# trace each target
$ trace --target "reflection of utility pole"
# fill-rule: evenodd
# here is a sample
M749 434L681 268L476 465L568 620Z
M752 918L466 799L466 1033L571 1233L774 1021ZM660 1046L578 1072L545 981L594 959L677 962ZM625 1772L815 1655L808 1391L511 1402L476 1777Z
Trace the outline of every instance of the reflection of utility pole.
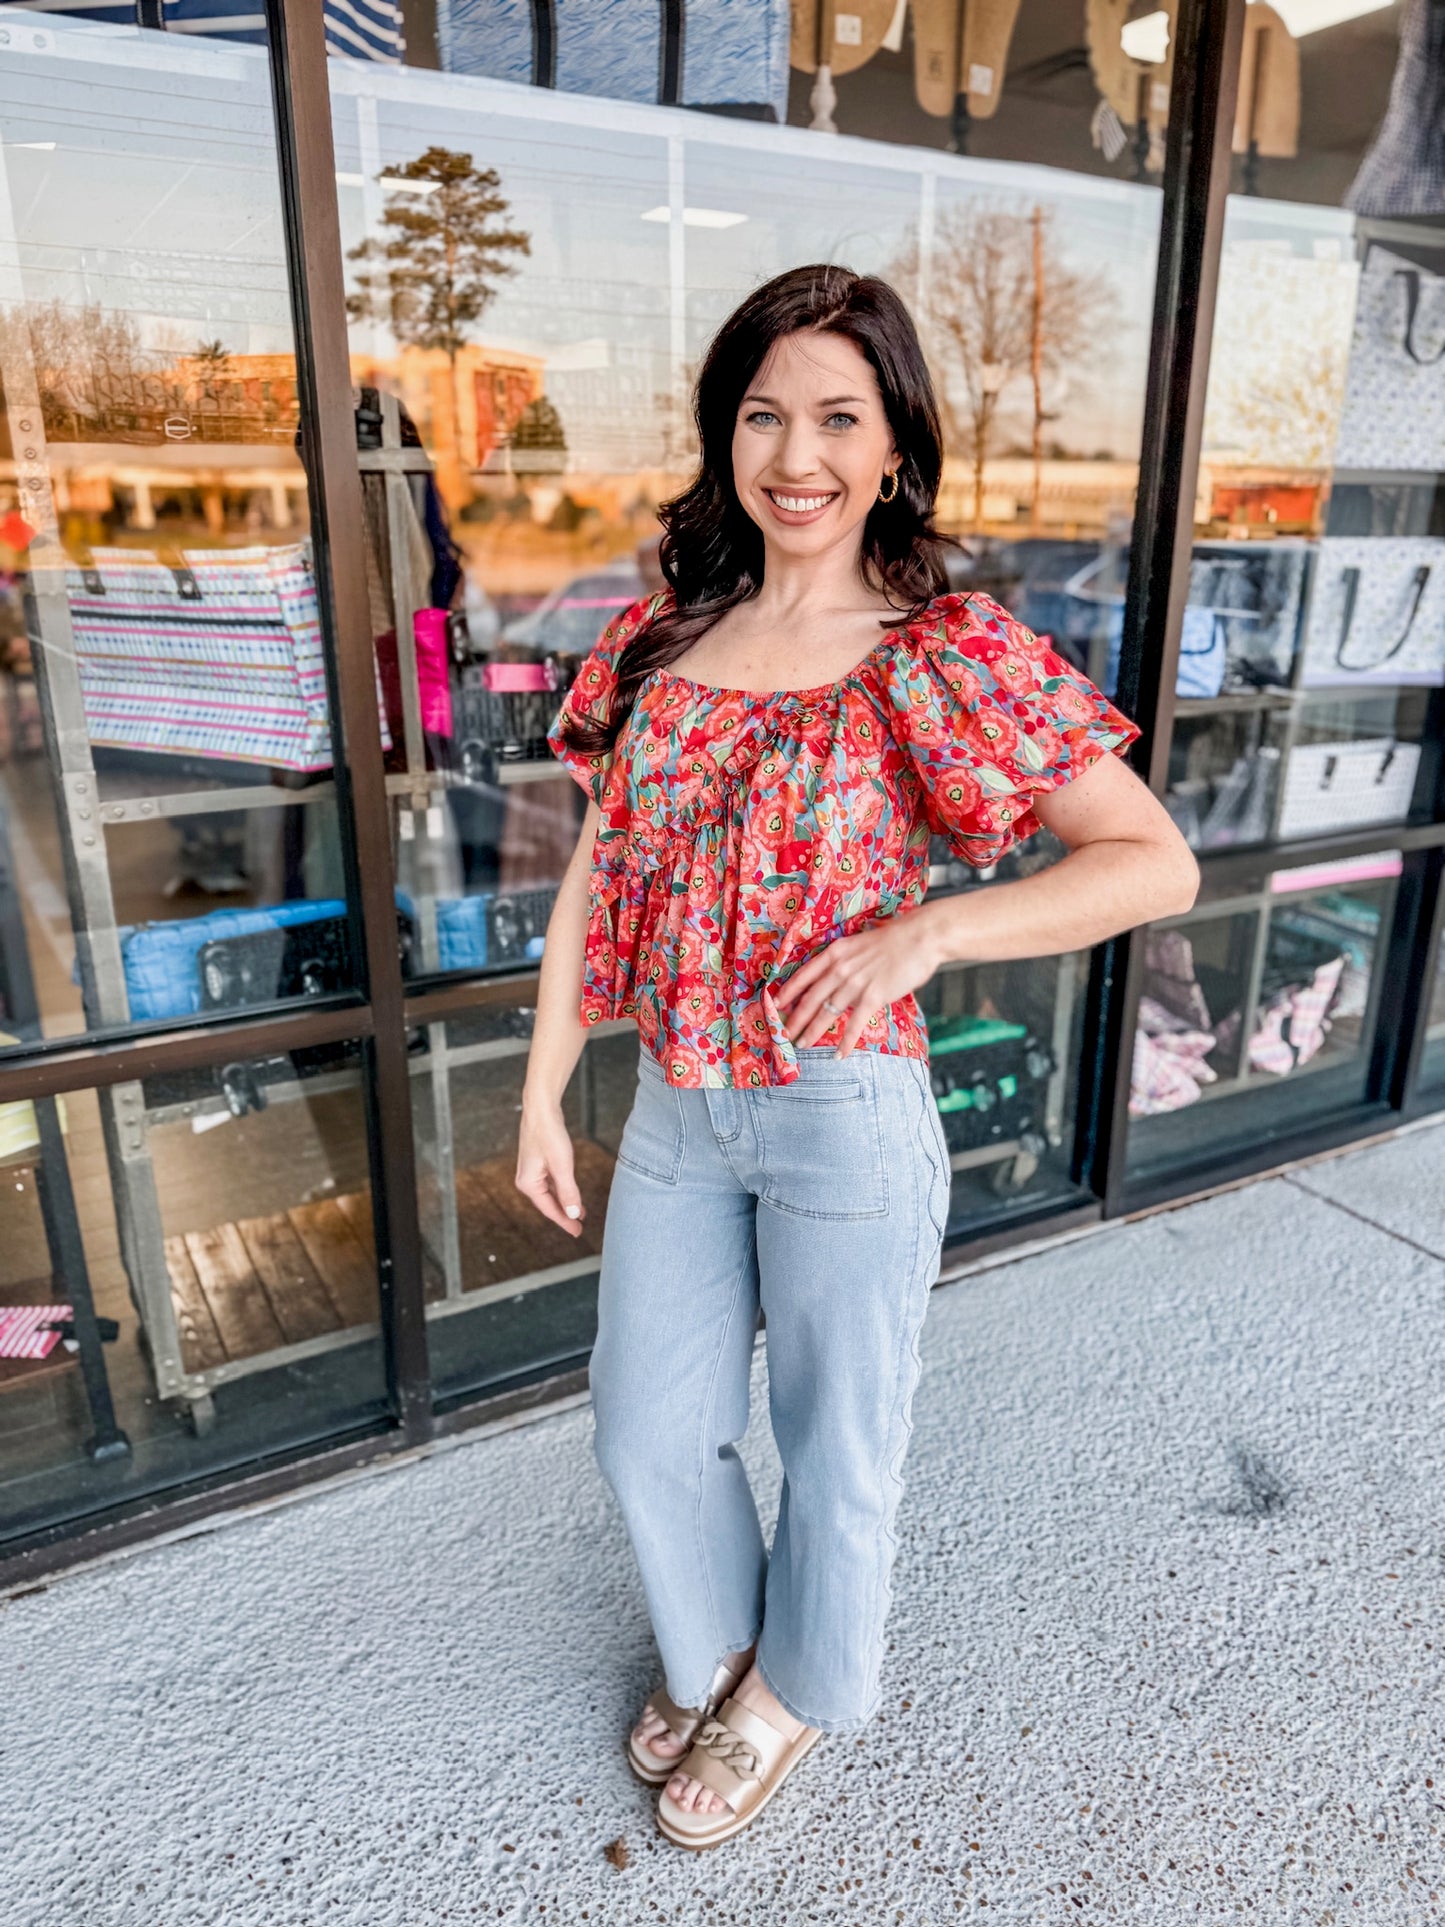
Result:
M949 147L952 152L965 156L968 152L968 140L971 122L968 100L968 78L965 70L967 29L966 12L966 0L958 0L957 37L958 61L953 108L951 117Z
M1031 527L1036 533L1039 527L1041 490L1042 442L1044 415L1042 397L1043 275L1043 207L1037 203L1031 213L1033 280L1031 310L1031 374L1033 393L1033 413Z
M1003 363L983 359L978 367L978 384L980 397L975 426L974 467L974 528L981 534L984 528L985 461L995 409L1009 370Z

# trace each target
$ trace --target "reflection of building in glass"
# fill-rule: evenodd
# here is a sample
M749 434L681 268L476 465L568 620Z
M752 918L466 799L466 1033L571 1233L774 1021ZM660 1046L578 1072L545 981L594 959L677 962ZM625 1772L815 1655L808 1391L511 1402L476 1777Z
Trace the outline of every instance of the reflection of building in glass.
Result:
M997 532L1030 526L1037 480L1037 528L1066 536L1102 536L1131 515L1138 478L1138 462L1070 459L1045 459L1037 471L1029 458L989 459L983 470L982 526ZM946 458L937 514L941 527L962 532L975 528L973 462L951 456Z
M542 355L470 342L458 350L454 383L451 358L441 349L404 348L388 358L356 353L350 358L353 381L396 393L417 425L427 449L437 460L456 461L467 472L482 469L495 449L505 446L527 406L544 394L546 362Z

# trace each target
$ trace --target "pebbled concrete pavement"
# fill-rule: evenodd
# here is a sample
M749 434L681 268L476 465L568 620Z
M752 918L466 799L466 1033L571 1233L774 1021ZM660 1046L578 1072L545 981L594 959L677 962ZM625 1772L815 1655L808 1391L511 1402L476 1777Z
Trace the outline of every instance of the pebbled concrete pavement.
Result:
M625 1770L621 1737L656 1675L641 1597L617 1517L593 1467L584 1405L68 1578L0 1607L0 1921L18 1927L424 1927L443 1922L768 1923L1118 1922L1415 1925L1445 1918L1445 1125L1432 1127L984 1271L934 1294L908 1464L885 1709L866 1736L825 1741L744 1839L704 1856L683 1855L654 1832L650 1796ZM770 1509L777 1481L760 1395L746 1456Z

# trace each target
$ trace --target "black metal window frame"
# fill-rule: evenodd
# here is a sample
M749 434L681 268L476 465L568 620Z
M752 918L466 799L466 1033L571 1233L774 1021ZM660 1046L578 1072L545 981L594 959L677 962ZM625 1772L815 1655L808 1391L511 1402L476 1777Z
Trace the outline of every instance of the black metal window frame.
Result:
M408 1030L455 1013L523 996L536 985L536 971L408 987L402 977L392 893L392 854L365 582L361 488L352 425L350 362L322 0L266 0L270 69L315 559L332 705L346 747L336 772L358 993L324 1005L19 1050L0 1059L0 1102L103 1087L136 1078L353 1039L361 1042L390 1420L319 1451L313 1446L258 1458L248 1474L217 1473L26 1539L0 1565L0 1585L8 1585L237 1504L254 1501L380 1457L424 1448L437 1436L586 1383L582 1367L473 1402L435 1399L429 1370L407 1048ZM1130 763L1161 797L1165 790L1215 301L1232 164L1231 143L1246 0L1179 0L1141 459L1116 701L1142 725ZM1437 1106L1416 1091L1436 952L1445 930L1445 821L1393 831L1369 830L1290 844L1291 864L1346 857L1387 844L1403 851L1402 907L1386 962L1388 989L1369 1084L1371 1107L1211 1163L1208 1190L1392 1127ZM1131 1046L1144 975L1141 933L1129 932L1096 946L1090 960L1073 1173L1089 1200L951 1247L944 1266L1076 1223L1119 1216L1191 1194L1185 1185L1129 1186L1125 1174ZM1260 865L1258 851L1203 857L1208 874L1222 880Z

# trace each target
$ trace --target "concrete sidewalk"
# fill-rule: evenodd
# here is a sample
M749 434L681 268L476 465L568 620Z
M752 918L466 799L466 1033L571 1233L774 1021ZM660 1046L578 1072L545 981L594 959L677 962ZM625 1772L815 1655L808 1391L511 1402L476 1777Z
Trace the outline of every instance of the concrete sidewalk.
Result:
M622 1758L622 1734L656 1675L641 1597L621 1528L590 1459L590 1415L582 1406L81 1574L0 1608L5 1699L0 1719L0 1914L6 1927L428 1927L442 1922L767 1923L1121 1922L1426 1923L1445 1913L1445 1131L1436 1126L988 1270L934 1295L908 1465L885 1709L864 1737L827 1740L739 1843L696 1857L666 1844ZM760 1404L746 1455L770 1509L777 1479Z

